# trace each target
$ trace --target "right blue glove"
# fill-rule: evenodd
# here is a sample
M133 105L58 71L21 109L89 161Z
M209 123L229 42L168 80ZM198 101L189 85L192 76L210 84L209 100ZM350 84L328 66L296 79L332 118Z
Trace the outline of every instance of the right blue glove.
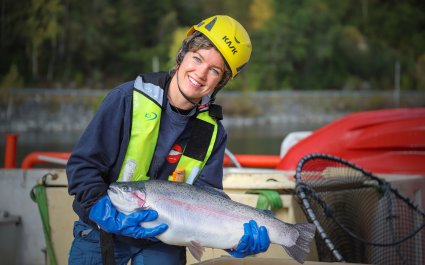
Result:
M89 218L96 223L103 230L110 233L127 236L135 238L147 238L154 237L164 232L168 228L168 224L163 224L150 228L145 228L140 225L141 222L153 221L158 218L158 213L154 210L141 210L127 215L118 211L111 203L109 196L104 196L97 202L92 207L89 214Z
M235 249L227 249L226 251L234 257L239 258L243 258L250 255L254 255L259 253L264 252L269 248L270 241L266 227L262 226L258 227L257 223L253 220L248 221L250 222L244 224L244 234L241 239L238 245Z

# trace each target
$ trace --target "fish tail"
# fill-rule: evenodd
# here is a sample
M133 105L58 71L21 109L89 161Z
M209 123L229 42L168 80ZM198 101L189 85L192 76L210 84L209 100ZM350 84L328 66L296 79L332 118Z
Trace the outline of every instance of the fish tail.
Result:
M314 236L315 230L316 228L314 224L306 223L302 223L304 224L298 224L294 225L294 227L299 233L299 235L294 245L289 247L285 246L282 247L285 249L289 256L293 258L300 263L304 263L305 260L310 251L310 244Z

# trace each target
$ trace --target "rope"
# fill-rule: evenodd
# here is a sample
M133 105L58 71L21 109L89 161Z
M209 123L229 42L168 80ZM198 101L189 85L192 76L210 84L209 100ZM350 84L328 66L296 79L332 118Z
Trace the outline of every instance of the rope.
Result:
M49 264L56 265L57 263L56 257L54 252L53 245L51 237L51 230L49 221L48 202L47 204L46 188L44 185L46 174L43 178L43 184L38 184L33 187L30 193L31 199L36 203L37 203L40 215L42 221L43 229L46 244L48 259L49 257Z

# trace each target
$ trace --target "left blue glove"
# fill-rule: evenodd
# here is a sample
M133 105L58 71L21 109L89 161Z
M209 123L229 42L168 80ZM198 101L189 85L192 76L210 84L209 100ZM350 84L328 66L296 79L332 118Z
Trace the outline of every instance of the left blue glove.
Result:
M146 222L155 220L158 216L157 212L153 210L140 210L127 215L118 211L111 202L109 196L106 195L93 205L91 209L90 208L89 218L96 223L103 230L107 232L136 238L152 238L164 232L168 228L168 224L163 224L150 228L145 228L140 225L141 222Z
M261 252L265 252L268 248L270 244L270 241L267 230L264 226L258 227L257 223L253 220L250 220L249 223L244 223L244 234L241 239L236 249L230 250L226 250L231 256L238 258L242 258L251 255L257 254Z

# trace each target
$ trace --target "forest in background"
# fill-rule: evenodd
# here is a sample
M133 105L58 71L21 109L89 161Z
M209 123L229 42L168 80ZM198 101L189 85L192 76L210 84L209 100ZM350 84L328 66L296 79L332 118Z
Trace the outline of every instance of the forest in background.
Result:
M297 90L382 90L425 91L425 0L388 1L370 0L201 0L194 1L154 0L123 0L119 1L103 0L1 0L0 26L0 90L5 91L15 88L80 88L109 89L125 81L134 79L138 73L160 70L167 71L174 65L175 55L189 27L214 14L226 14L232 16L244 25L250 34L254 50L249 64L238 78L228 86L228 90L241 91Z

